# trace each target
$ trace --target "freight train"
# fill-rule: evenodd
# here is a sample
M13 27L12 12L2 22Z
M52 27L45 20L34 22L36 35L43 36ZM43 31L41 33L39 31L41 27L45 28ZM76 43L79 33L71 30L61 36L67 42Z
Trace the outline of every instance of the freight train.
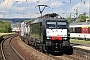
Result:
M30 36L30 22L22 22L20 25L20 34L19 34L21 38L21 40L25 42L27 44L29 44Z
M30 37L28 41L28 44L35 47L35 48L43 51L44 52L68 52L72 53L73 51L71 46L70 45L70 37L69 24L67 20L67 19L54 17L58 15L53 13L54 14L52 14L48 14L46 15L42 18L38 18L38 19L31 22L30 23L30 33L28 34Z
M86 40L90 40L90 22L82 22L76 23L78 22L74 23L76 22L72 23L71 23L69 27L70 27L70 37L73 38L82 39Z

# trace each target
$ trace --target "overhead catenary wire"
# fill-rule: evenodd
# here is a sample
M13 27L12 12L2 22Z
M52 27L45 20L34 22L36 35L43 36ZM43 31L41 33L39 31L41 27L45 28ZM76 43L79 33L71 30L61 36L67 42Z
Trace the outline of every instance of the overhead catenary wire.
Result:
M52 0L50 0L45 3L44 4L48 3Z
M7 4L4 5L6 5L5 9L3 13L3 18L5 18L6 12L8 8L8 5L9 0L7 0L8 2L7 2L4 0L2 1Z

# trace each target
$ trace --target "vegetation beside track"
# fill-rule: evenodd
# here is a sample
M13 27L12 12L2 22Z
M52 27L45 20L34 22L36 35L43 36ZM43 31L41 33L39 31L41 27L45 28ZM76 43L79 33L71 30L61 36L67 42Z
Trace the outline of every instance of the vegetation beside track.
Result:
M3 33L8 33L12 32L11 23L7 21L0 20L0 32Z
M90 40L82 40L74 39L70 39L70 42L73 43L81 43L86 44L90 44Z
M0 36L5 35L11 34L15 34L15 32L11 32L13 33L0 33Z

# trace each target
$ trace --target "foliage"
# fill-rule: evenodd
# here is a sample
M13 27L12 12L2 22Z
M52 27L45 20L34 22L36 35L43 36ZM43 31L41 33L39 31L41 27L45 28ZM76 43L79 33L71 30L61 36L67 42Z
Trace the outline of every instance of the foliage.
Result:
M84 14L82 14L78 17L77 22L85 22L86 20L86 18L89 18Z
M0 33L0 36L12 34L15 34L15 32L10 32L12 33Z
M67 19L69 23L72 23L73 21L74 20L70 17L67 18Z
M8 22L3 22L1 19L0 22L0 32L2 33L6 33L11 32L11 24Z
M24 22L31 22L33 20L24 20Z
M90 40L86 41L87 40L82 40L74 39L70 39L70 42L73 43L81 43L86 44L90 44Z

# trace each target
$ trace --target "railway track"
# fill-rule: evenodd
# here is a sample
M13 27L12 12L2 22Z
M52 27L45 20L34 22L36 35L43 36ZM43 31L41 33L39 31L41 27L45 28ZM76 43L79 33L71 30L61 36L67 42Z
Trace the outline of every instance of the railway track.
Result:
M1 43L1 48L2 56L2 60L25 60L13 47L11 43L11 42L13 39L14 38L18 35L7 35L9 36L4 36L5 38Z
M73 54L71 55L66 54L62 53L44 53L48 56L51 57L56 60L88 60L86 59L81 57L77 55L77 56ZM35 49L36 48L32 47L33 48ZM41 52L41 51L40 50L40 52Z
M86 53L86 52L83 52L81 53L81 51L79 51L80 49L78 49L77 52L75 48L73 48L73 54L71 55L70 54L65 54L65 53L51 53L51 54L47 54L49 56L57 60L90 60L89 57L88 58L85 58L83 57L85 54L86 53L86 56L88 56L89 55L90 56L89 54ZM79 55L82 55L82 56L79 56ZM79 53L80 53L80 54Z
M73 54L72 55L69 55L69 53L66 54L62 54L61 53L59 54L59 53L52 54L53 53L49 54L49 53L45 53L47 56L49 56L55 59L55 60L89 60L80 56L79 55L83 53L78 54L80 52L79 50L81 49L77 49L77 51L76 50L75 48L73 48ZM35 49L35 47L32 46ZM37 51L38 49L36 49ZM77 53L78 55L76 55ZM77 51L79 51L77 52ZM25 41L24 41L25 42Z
M2 60L25 60L19 53L16 52L16 50L13 47L11 43L12 41L16 40L14 38L16 38L17 35L9 35L9 36L6 36L4 37L4 41L2 42L2 44L1 44L1 49L2 49L2 56L3 56ZM83 58L79 56L79 54L78 53L80 53L81 54L82 52L80 53L80 51L84 51L84 50L76 49L76 50L74 50L74 52L73 52L74 54L71 55L66 55L66 54L59 54L59 53L55 53L55 54L48 54L47 52L46 54L41 54L41 52L39 53L36 52L37 54L36 55L39 54L38 57L40 54L43 56L43 55L48 55L43 58L49 57L48 56L54 59L54 60L89 60L89 57L88 56L90 56L90 55L87 56L87 54L86 53L84 54L83 52L83 55L85 55L84 57L87 57L87 58ZM27 52L27 50L29 50L29 48L27 47L28 49L27 50L23 50ZM35 51L33 50L33 52L38 51L33 47L35 49ZM23 43L22 45L24 45ZM49 60L51 60L50 58ZM32 50L31 51L32 52ZM14 40L13 39L14 39ZM17 39L18 40L18 39ZM25 49L26 49L26 48ZM31 49L31 48L30 49ZM80 50L80 51L79 51ZM76 52L75 51L76 51ZM29 53L29 52L28 52ZM31 53L30 53L31 54ZM78 54L78 55L77 55ZM86 55L85 54L86 54ZM30 57L30 56L29 56ZM44 60L44 59L43 59Z

